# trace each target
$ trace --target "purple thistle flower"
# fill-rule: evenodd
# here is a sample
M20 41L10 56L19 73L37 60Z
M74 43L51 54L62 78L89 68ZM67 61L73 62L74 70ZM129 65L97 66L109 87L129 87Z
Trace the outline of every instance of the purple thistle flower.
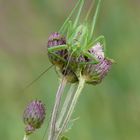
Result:
M34 129L36 129L40 128L43 123L43 122L45 118L45 109L44 105L41 101L35 100L31 102L30 102L26 108L23 114L23 120L26 125L26 126L25 130L26 134L30 134L36 130Z
M64 37L60 34L57 32L52 33L49 37L48 42L48 47L53 47L54 46L66 44L66 40L65 37Z
M95 85L101 82L102 80L107 74L111 68L111 67L113 63L114 62L110 59L104 57L104 53L103 48L100 44L101 43L98 43L90 49L89 52L94 55L99 62L98 64L87 64L85 68L84 68L82 73L87 83ZM88 61L90 61L89 59Z
M48 39L47 47L49 48L55 46L61 45L65 45L66 43L66 38L57 32L55 32L51 34ZM48 53L49 58L51 62L55 65L59 67L62 67L64 64L64 62L53 54L51 53ZM54 53L62 58L65 58L63 59L67 58L67 50L66 49L64 50L60 50L53 52Z
M97 44L92 47L89 51L90 53L94 54L96 58L98 61L102 61L104 58L104 53L103 46L98 42Z
M67 49L63 50L58 50L54 52L57 55L65 60L65 62L60 59L53 54L49 53L48 54L50 60L56 67L57 72L60 77L66 76L64 77L66 78L68 82L73 83L77 82L78 80L78 79L74 72L70 66L67 66L68 61L69 57ZM61 45L65 45L66 43L66 38L57 32L56 32L54 33L53 33L49 36L48 41L48 48L51 47ZM71 63L71 59L70 61L69 65Z
M83 74L85 78L87 83L95 85L101 82L102 80L107 74L111 68L113 62L109 59L105 58L105 59L98 63L99 64L93 65L95 64L90 64L86 66L83 72Z

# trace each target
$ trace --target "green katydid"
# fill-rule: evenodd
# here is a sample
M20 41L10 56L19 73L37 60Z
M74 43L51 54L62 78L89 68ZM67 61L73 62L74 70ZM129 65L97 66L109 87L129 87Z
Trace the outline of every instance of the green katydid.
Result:
M54 64L46 70L33 81L27 87L31 86L36 81L53 66L60 69L58 70L62 75L61 80L56 94L55 101L51 117L48 134L48 140L57 140L65 130L68 124L75 106L81 92L83 88L85 83L89 83L94 85L100 82L108 71L112 63L106 57L105 61L100 60L100 56L104 54L105 48L105 40L104 36L100 36L96 38L93 35L101 1L102 0L98 0L97 8L96 9L91 24L88 23L87 18L90 13L92 8L91 7L83 23L79 21L82 10L85 0L79 0L69 16L64 23L58 32L53 35L48 39L48 43L47 50L50 60L56 58L50 62ZM77 88L75 91L75 87L72 87L73 90L70 90L70 94L71 92L74 97L68 96L68 102L64 103L62 110L59 112L60 108L61 100L65 86L66 86L67 82L76 83L78 82ZM73 22L71 19L77 9L76 19ZM101 48L97 52L94 50L96 44L96 49ZM90 69L91 65L88 64L92 64L92 66L96 66L92 69ZM66 42L65 40L62 36L66 36ZM98 57L97 53L101 53ZM72 79L67 78L68 75ZM54 60L57 63L53 63ZM61 65L57 65L58 62ZM67 73L68 70L71 73ZM104 55L103 57L104 60ZM75 79L76 76L76 81Z
M87 62L79 62L78 65L83 64L85 65L89 63L91 64L95 64L99 62L98 61L95 57L95 56L90 54L88 50L96 43L102 41L103 45L102 43L103 47L105 45L105 41L103 36L101 36L94 40L92 40L93 36L93 32L94 30L97 17L98 11L99 11L99 7L101 0L98 1L97 10L96 8L95 14L93 18L92 24L91 27L87 25L89 24L85 20L83 24L79 24L79 19L84 2L84 0L79 0L78 2L79 6L79 10L77 13L76 19L75 19L73 23L70 19L73 13L73 10L72 13L66 20L61 28L60 27L59 33L64 34L66 34L67 44L63 45L58 45L51 47L48 48L48 53L54 55L55 52L63 50L68 50L69 54L71 54L76 58L81 56L81 55L86 57L92 60L93 61ZM57 58L60 59L60 56L62 61L62 58L64 62L62 63L67 63L68 58L67 60L65 60L59 55L56 55ZM76 6L77 8L77 5ZM74 9L75 11L75 8Z
M68 50L69 54L69 58L71 56L71 57L74 56L74 58L77 58L81 56L81 55L93 61L88 62L80 62L76 65L82 65L82 66L90 63L91 64L97 64L98 62L98 61L95 56L90 54L88 50L91 50L89 49L98 42L103 43L101 44L104 48L105 46L105 40L103 36L99 36L99 37L93 40L93 35L97 18L98 12L99 12L99 8L101 1L102 0L98 0L97 9L96 7L95 13L93 17L92 24L88 24L87 19L81 24L79 22L80 17L81 13L85 0L78 0L77 4L76 5L68 17L63 24L58 32L63 35L66 36L67 42L67 44L63 45L59 45L47 48L48 53L54 56L62 61L66 64L69 63L70 66L70 62L68 62L68 60L70 61L70 58L67 59L67 60L55 53L55 52L63 50ZM26 86L28 87L32 85L35 82L44 74L50 69L48 67L47 69L28 85ZM74 21L71 20L72 16L76 13L76 9L77 11L78 9L76 17ZM88 14L89 16L89 11ZM65 66L66 68L66 65Z

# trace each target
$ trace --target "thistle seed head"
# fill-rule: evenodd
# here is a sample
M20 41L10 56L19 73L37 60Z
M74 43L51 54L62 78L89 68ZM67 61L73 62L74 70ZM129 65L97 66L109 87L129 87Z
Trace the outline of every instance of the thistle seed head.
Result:
M48 56L51 62L55 65L61 67L64 63L60 58L65 58L64 59L67 57L67 50L66 49L64 50L59 50L55 51L52 53L48 53ZM60 45L65 45L66 43L66 38L57 32L52 33L50 36L49 35L47 46L48 48ZM61 57L59 58L54 55L53 53L54 53L58 56Z
M37 129L40 128L43 123L43 122L45 118L45 109L44 105L41 101L37 100L33 100L35 101L30 102L27 106L23 114L23 120L26 126L25 130L26 134L30 134L34 132L36 128Z

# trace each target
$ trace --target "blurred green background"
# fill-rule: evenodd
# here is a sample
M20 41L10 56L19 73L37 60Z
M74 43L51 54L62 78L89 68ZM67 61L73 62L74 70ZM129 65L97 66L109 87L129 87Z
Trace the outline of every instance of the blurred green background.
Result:
M50 65L47 57L46 48L46 44L48 36L51 33L58 30L76 2L76 0L0 0L0 140L21 140L24 133L24 125L22 121L22 114L25 107L28 102L33 99L39 99L43 100L47 108L47 118L42 128L30 137L33 140L41 140L45 131L50 114L58 84L58 78L53 68L39 80L23 93L22 90L28 83L34 79ZM105 35L107 42L107 52L110 57L116 60L117 64L114 64L111 71L101 84L97 86L86 85L77 106L73 117L80 117L73 127L71 131L66 134L72 140L140 140L140 69L140 0L109 0L103 1L96 29L96 36L101 34ZM86 5L84 11L87 11L92 0L86 0Z

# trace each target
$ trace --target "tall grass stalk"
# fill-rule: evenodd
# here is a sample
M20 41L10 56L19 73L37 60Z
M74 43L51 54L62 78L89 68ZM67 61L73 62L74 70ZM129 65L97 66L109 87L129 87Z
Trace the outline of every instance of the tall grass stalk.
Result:
M77 102L81 93L81 92L84 87L85 81L86 80L81 77L79 80L79 83L76 91L75 94L74 94L72 99L69 105L69 107L65 116L62 121L62 125L60 129L59 130L59 131L54 140L58 140L61 135L62 134L66 131L65 130L67 127L71 117L74 110Z
M57 125L56 123L57 127L58 131L60 127L62 122L63 122L64 116L65 116L71 102L73 98L76 87L77 84L73 84L71 85L66 97L62 107L61 111L59 115L59 117L57 121Z

